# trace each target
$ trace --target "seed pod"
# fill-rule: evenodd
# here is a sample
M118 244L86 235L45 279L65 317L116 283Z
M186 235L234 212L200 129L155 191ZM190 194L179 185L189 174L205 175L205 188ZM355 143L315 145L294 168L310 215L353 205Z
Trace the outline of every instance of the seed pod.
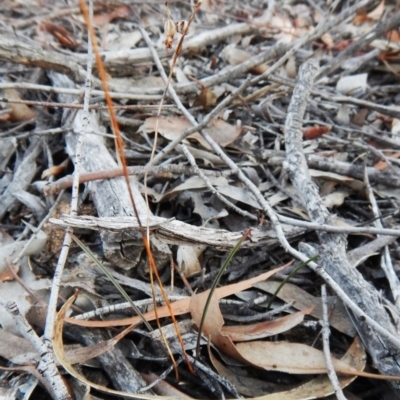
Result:
M176 26L172 20L168 18L164 25L164 32L166 36L165 45L167 49L170 49L172 46L173 41L175 33L176 33Z
M187 20L181 20L175 23L176 27L176 31L182 34L186 34L189 24Z

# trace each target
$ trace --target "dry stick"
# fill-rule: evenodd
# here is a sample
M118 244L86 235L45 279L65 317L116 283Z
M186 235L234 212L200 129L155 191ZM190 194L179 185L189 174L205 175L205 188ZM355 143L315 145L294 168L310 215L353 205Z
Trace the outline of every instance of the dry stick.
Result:
M234 23L214 29L207 29L200 33L186 39L182 47L182 53L190 52L199 53L203 51L205 47L228 39L235 35L246 35L254 32L257 28L247 23ZM131 66L144 63L147 63L152 60L152 57L148 47L129 50L119 51L104 51L101 55L103 56L106 67L110 67L114 69L122 68L126 69L127 65ZM164 48L158 50L158 54L161 59L170 58L170 53ZM77 59L82 60L84 56Z
M312 222L299 220L277 214L280 221L290 225L303 227L312 230L316 230L336 233L386 235L400 237L400 229L379 228L369 227L345 227L322 224L317 224ZM155 166L148 173L154 175L168 173L177 174L196 175L197 173L195 168L172 164L163 166ZM79 183L83 183L96 180L109 179L116 177L123 176L123 169L113 169L106 171L99 171L81 174ZM66 189L72 186L72 176L66 176L53 183L50 184L44 188L45 195L57 193L61 190ZM205 176L219 177L220 176L228 177L236 174L236 171L229 170L221 171L205 170L201 169ZM145 171L145 166L135 166L127 168L130 175L144 175Z
M361 180L364 180L364 166L330 159L326 157L321 157L317 155L309 154L306 158L309 167L315 169L331 172ZM380 171L372 167L366 167L370 182L378 184L382 184L394 188L400 188L400 178L387 171ZM281 165L284 157L284 153L280 151L264 150L261 154L261 159L267 159L266 163L269 165Z
M89 110L91 82L92 70L92 45L91 38L88 36L88 54L86 74L84 97L83 120L82 129L77 140L75 152L74 179L72 189L70 216L77 216L79 192L79 177L82 155L82 149L84 138L88 128L90 119ZM71 228L67 228L65 234L62 247L54 274L51 293L50 295L44 335L44 340L48 343L49 349L52 345L58 297L64 266L66 262L72 240L70 233L74 233ZM90 12L90 18L92 18L93 12L93 6L92 1L89 2Z
M390 286L395 305L399 306L400 300L400 282L394 269L390 255L388 246L384 246L384 254L381 260L381 266L385 274ZM367 173L366 172L364 180L368 197L371 204L373 213L376 219L373 224L378 228L383 228L381 221L381 217L378 205L375 198L373 190L369 182Z
M171 178L172 174L197 175L197 169L183 165L168 164L154 167L149 170L149 174L154 175L160 175L160 177ZM119 168L117 169L112 169L108 170L84 173L80 175L80 183L84 183L96 180L110 179L113 178L123 176L123 170ZM72 186L72 176L68 175L60 179L45 186L43 190L46 195L57 193L62 189L66 189ZM234 173L229 170L222 171L214 170L207 170L201 169L202 173L207 176L218 177L228 177ZM133 166L128 168L129 175L144 175L145 173L146 167L142 166Z
M183 153L191 165L196 175L200 176L212 193L216 195L228 208L233 210L238 214L256 221L259 219L256 216L246 211L241 209L235 205L224 196L216 189L213 186L205 174L198 166L193 156L188 149L182 142L181 146ZM165 83L170 95L179 109L193 125L197 125L197 123L193 116L187 110L180 100L173 87L169 83L169 78L166 74L161 62L147 33L143 27L138 27L154 58L154 61L161 76ZM152 164L151 160L145 170L148 171Z
M285 250L298 259L305 262L311 257L315 255L315 253L309 256L295 249L290 245L285 236L277 215L255 185L244 174L237 166L222 150L207 133L202 132L203 136L216 153L232 170L237 172L239 178L249 189L254 195L273 225L278 239ZM374 319L369 316L356 304L348 296L334 280L322 269L314 262L307 264L314 270L329 284L342 300L352 311L358 318L364 320L380 334L397 347L400 348L400 340L394 335L386 329L376 323ZM305 99L307 98L308 90L306 93ZM304 104L307 102L304 99Z
M41 355L39 362L35 366L36 371L44 378L42 382L53 398L55 400L73 400L58 370L55 362L53 350L49 345L51 343L40 339L22 314L20 314L17 304L13 301L7 301L0 296L0 304L13 318L16 322L19 329L20 334L33 345L37 353Z
M303 261L307 261L309 257L306 255L296 250L290 245L285 236L277 216L271 207L259 191L257 187L249 180L237 166L221 149L217 143L205 132L201 132L204 137L216 153L233 171L237 171L239 179L247 186L257 199L274 226L278 239L286 251L297 258ZM336 292L342 300L353 312L357 317L363 319L379 333L394 345L400 348L400 340L390 332L375 322L375 320L370 317L356 304L350 299L347 295L325 271L320 269L316 263L313 262L308 265L313 269L316 270L323 278ZM305 99L307 98L309 91L305 91ZM190 114L188 115L192 118Z
M291 47L279 42L277 44L261 53L238 65L221 71L217 74L210 77L205 78L199 81L205 86L210 87L228 81L226 80L237 78L241 76L252 68L276 58L284 56ZM358 11L363 9L376 1L374 0L366 0L357 2L354 6L346 8L342 13L334 18L330 21L325 17L322 24L321 23L315 28L316 29L305 37L311 36L310 41L319 38L321 34L317 32L321 29L326 32L330 30L349 18L353 18ZM193 93L197 91L196 84L191 83L180 86L182 85L177 85L176 89L178 93L183 94ZM332 5L330 10L336 6ZM252 82L254 83L259 81L259 80ZM260 79L258 77L254 79ZM263 75L267 73L266 71Z
M166 95L169 90L174 68L178 57L181 52L183 44L184 39L187 34L191 24L193 21L195 16L201 5L202 0L198 0L193 9L189 19L186 24L184 22L184 30L183 30L176 49L174 53L171 66L170 73L165 83L165 87L159 106L157 114L156 119L155 133L154 142L149 163L146 166L146 172L144 178L145 194L145 198L148 209L149 207L149 203L147 189L147 172L153 164L152 160L154 159L155 152L157 144L159 121L159 119L163 105ZM167 11L167 17L168 19L165 25L167 29L172 26L175 32L175 24L171 20L169 16L168 4L166 1L165 4ZM164 32L167 36L165 43L167 48L167 42L170 38L170 32ZM155 56L159 60L158 56L154 50L152 45L149 50L154 52L153 57ZM165 78L165 72L162 66L162 71L164 71L163 78ZM151 42L147 35L148 41L147 45ZM149 228L147 228L147 234L149 234ZM141 30L142 36L144 30ZM172 40L174 35L172 34ZM161 65L161 62L158 63Z
M12 88L26 90L35 90L43 92L58 93L68 94L80 96L82 93L82 89L68 88L59 88L51 86L42 85L25 82L0 82L0 89L5 89ZM110 96L115 99L146 100L159 100L162 96L158 94L151 95L143 95L142 92L138 93L132 93L114 92L110 92ZM92 96L104 96L104 91L100 90L92 90L91 93Z
M127 187L129 196L139 228L150 266L150 270L155 274L173 322L182 348L183 353L189 369L192 368L185 351L182 337L181 337L176 319L174 315L166 293L161 281L156 265L153 254L150 247L150 237L146 233L141 222L134 198L131 189L122 139L112 101L108 90L107 77L99 51L93 26L90 20L85 0L80 0L80 5L86 23L93 47L99 74L102 82L111 122L112 129L115 137L115 142L117 153L121 162L125 180ZM157 324L169 355L174 365L177 381L179 377L178 369L170 347L161 328L160 322L157 316L157 310L156 305L154 302ZM152 287L154 291L154 285Z
M385 235L399 237L400 235L400 230L398 229L377 228L367 227L344 227L327 224L304 221L298 220L277 214L280 221L286 223L290 225L302 227L307 228L312 230L329 232L333 233L350 234L368 234Z
M82 109L83 107L81 104L67 103L47 102L41 101L21 100L9 99L0 96L0 102L18 104L33 105L45 107L63 108L67 108ZM154 109L158 109L158 106L154 105L115 105L113 109L126 110L133 110ZM89 109L94 110L108 110L107 106L99 105L89 105ZM164 108L171 108L171 105L165 105Z
M326 76L330 74L339 68L345 60L349 59L352 55L356 53L366 46L378 37L382 36L388 31L392 29L397 29L399 25L400 15L400 10L396 14L389 19L382 21L378 23L376 28L371 32L366 33L362 38L356 41L349 46L344 50L340 52L337 56L332 59L332 62L323 68L322 68L317 77L317 79L322 76Z
M323 348L326 364L327 369L327 373L335 393L337 400L346 400L342 390L334 368L331 356L330 349L329 340L330 332L328 316L327 295L326 289L326 285L324 283L321 287L321 294L322 310L323 318L321 322L322 326L322 330Z
M332 90L328 91L324 91L320 89L314 89L310 92L315 96L319 96L322 98L331 102L350 104L362 107L365 107L371 110L388 115L393 117L400 118L400 107L394 105L390 106L379 104L374 103L366 100L344 95ZM268 77L270 81L291 87L295 87L295 81L291 79L276 75Z
M384 153L373 146L366 143L362 139L358 139L360 140L354 142L353 144L357 147L370 151L382 160L388 165L388 171L389 169L400 178L400 172L399 168L394 167L393 163L390 161L388 157L386 157ZM400 113L400 109L399 107L399 111Z
M110 314L114 312L125 310L132 310L131 303L125 302L124 303L120 303L103 307L97 308L95 310L74 316L75 319L80 320L87 320L104 315L105 314ZM140 300L134 302L137 307L142 307L146 310L148 307L153 305L153 299L149 298L148 299ZM177 295L177 296L172 295L168 297L170 301L177 301L190 297L188 296L181 296ZM162 296L158 296L155 301L159 304L163 304L163 300Z
M330 21L326 18L322 19L314 31L297 40L290 48L279 42L265 54L265 58L272 59L281 54L280 59L269 68L261 75L252 79L248 79L237 89L222 101L208 114L204 117L203 121L199 124L191 117L189 120L194 126L182 132L182 134L171 142L154 157L151 165L156 165L184 139L192 133L199 132L206 127L214 118L218 116L220 112L230 105L235 98L239 96L249 87L256 84L261 81L267 79L275 71L279 68L300 48L311 41L316 39L353 14L358 10L371 3L371 0L365 0L357 3L356 5L345 10L342 14ZM266 61L264 58L260 59L257 56L236 67L238 76L243 74L250 68L260 64ZM236 76L231 70L221 82L225 81ZM200 81L206 86L210 86L203 81Z
M400 347L400 339L394 335L394 328L385 309L380 302L378 292L371 286L367 284L362 276L356 269L352 268L346 256L344 235L334 234L318 231L317 232L321 245L318 250L321 256L320 262L323 268L313 263L309 264L336 292L341 299L357 318L358 323L357 328L377 367L385 375L400 375L399 363L389 358L386 354L397 354ZM318 71L318 62L313 59L301 66L298 78L289 107L285 127L285 135L287 160L284 165L313 222L324 224L334 222L329 212L323 205L316 186L311 178L302 148L302 121L313 81ZM311 246L303 245L303 252ZM315 251L309 251L309 256L315 254ZM376 332L371 331L372 327Z

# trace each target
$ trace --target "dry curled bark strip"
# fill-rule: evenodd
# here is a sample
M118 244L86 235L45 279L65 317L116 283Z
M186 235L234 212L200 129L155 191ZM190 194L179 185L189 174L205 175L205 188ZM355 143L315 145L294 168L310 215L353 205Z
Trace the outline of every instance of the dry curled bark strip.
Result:
M318 71L318 65L316 60L310 60L301 67L288 111L285 127L286 159L284 165L313 222L324 224L334 224L334 219L323 204L317 187L311 178L302 148L302 121L311 87ZM370 285L356 269L352 268L346 256L346 235L317 231L320 243L317 250L320 255L320 264L325 272L335 281L356 305L383 328L393 335L398 335L380 299L380 295L376 289ZM355 326L358 331L376 366L382 374L391 375L400 375L400 360L399 349L369 326L364 319L355 318L356 322ZM393 387L399 391L400 387L398 383L392 383ZM318 272L318 268L314 269Z
M242 236L243 232L231 232L221 229L212 229L190 225L180 221L150 215L147 220L147 214L140 215L143 221L147 221L148 225L143 223L144 228L148 226L153 236L165 243L176 245L197 245L202 244L216 248L220 250L228 250L234 248L238 241ZM80 228L112 232L131 234L138 231L139 227L135 217L105 217L99 218L88 216L79 216L73 217L66 215L59 219L50 219L51 223L65 228L67 227ZM269 249L277 245L278 241L275 231L267 227L257 227L253 228L250 240L243 243L242 247L249 247L264 246ZM292 240L299 237L306 229L282 224L283 231L288 239Z

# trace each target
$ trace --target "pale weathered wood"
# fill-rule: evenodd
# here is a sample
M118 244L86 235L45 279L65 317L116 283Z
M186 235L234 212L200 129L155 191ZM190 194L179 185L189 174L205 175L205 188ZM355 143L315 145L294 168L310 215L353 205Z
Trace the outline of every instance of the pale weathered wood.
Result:
M195 226L179 221L172 219L166 219L161 217L149 216L148 225L144 215L145 226L150 228L151 234L163 242L178 245L199 245L201 244L213 247L220 250L228 250L233 248L243 236L243 232L231 232L221 229L213 229ZM139 228L135 218L131 217L107 218L98 218L87 216L80 216L76 217L64 216L60 219L50 219L51 223L64 227L80 228L112 232L118 232L122 236L124 234L137 235ZM269 226L253 227L248 241L247 239L242 246L243 248L261 246L266 250L269 250L278 244L275 230ZM299 237L306 229L282 224L283 230L289 241Z
M121 177L106 180L89 182L88 186L99 216L104 217L119 217L134 216L134 211L128 193L126 181ZM128 269L138 265L143 251L143 244L139 233L133 234L103 232L102 237L105 257L121 268ZM82 153L82 168L84 172L91 172L114 169L118 167L116 162L108 150L101 135L89 133L85 136ZM65 136L67 151L72 160L75 156L75 147L78 132L82 129L82 111L78 111L73 123L73 127ZM170 251L167 245L155 241L151 244L159 267L169 261ZM137 209L140 215L147 215L147 206L134 180L130 179L131 186ZM56 73L51 73L51 77L55 86L70 87L74 84L64 75ZM95 132L101 132L96 113L92 111L90 119L90 131ZM72 96L64 94L58 94L61 102L70 102L74 100Z

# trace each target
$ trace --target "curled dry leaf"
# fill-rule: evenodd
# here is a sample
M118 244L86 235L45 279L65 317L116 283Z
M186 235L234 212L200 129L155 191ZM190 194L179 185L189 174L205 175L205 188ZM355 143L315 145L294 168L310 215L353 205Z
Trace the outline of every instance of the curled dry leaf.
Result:
M289 330L301 323L304 319L304 315L311 313L314 307L309 308L304 310L287 316L270 321L265 321L254 324L234 326L223 326L221 332L226 335L234 342L249 341L276 335Z
M65 354L63 339L63 329L64 321L67 320L71 322L76 320L66 318L66 313L76 299L76 295L70 298L62 307L58 313L55 321L53 345L54 352L58 360L65 370L83 384L103 392L131 398L149 400L158 400L160 397L149 395L116 391L89 381L82 375L75 370ZM283 269L288 265L285 265L251 279L231 285L217 289L214 297L215 299L224 297L242 290L247 289L257 282L270 277ZM175 302L171 304L174 311L176 310L175 315L189 312L190 298L181 301ZM142 321L135 317L130 319L133 324L111 340L120 340L123 336L131 331L134 326ZM158 317L169 316L169 310L165 306L158 308ZM144 314L147 320L155 319L155 313L152 311ZM162 400L173 400L175 397L164 396ZM106 321L92 321L95 322L108 322ZM166 313L161 310L165 309ZM179 303L179 307L175 306ZM261 398L256 400L263 400Z
M225 147L234 142L240 135L242 131L242 128L237 126L232 125L222 120L216 119L210 123L208 128L205 130L220 146ZM191 123L184 117L167 117L159 116L158 132L164 137L169 140L173 140L179 137L184 130L192 127ZM151 117L146 119L140 130L144 130L147 132L155 132L157 121L157 117ZM195 139L206 149L211 150L211 148L200 133L197 132L188 136L188 139Z
M11 103L11 102L7 104L7 108L11 109L10 120L14 122L18 122L25 121L35 118L35 112L31 109L25 104ZM4 90L4 97L10 100L16 100L20 102L21 98L17 90L10 88Z
M234 345L231 337L226 334L223 329L224 320L220 311L217 297L213 296L210 302L205 323L203 327L203 334L207 337L222 351L234 358L242 362L268 370L278 371L296 374L303 374L326 373L326 364L323 352L303 344L283 342L276 342L254 341L247 343L245 342ZM199 326L201 318L209 293L208 291L198 295L194 295L191 302L190 309L194 322ZM356 371L352 371L351 367L337 359L333 358L333 362L335 370L343 372ZM230 326L230 330L234 329Z
M78 44L74 37L63 27L59 25L53 23L49 21L39 24L39 29L44 30L49 33L63 46L70 49L74 49Z
M192 107L196 107L200 106L204 109L211 107L215 105L217 101L217 95L211 90L205 87L203 87L200 92L196 97L193 102Z
M123 396L129 398L149 400L155 400L160 398L157 396L124 392L113 390L101 385L91 382L75 370L67 358L65 353L63 339L63 330L64 320L67 312L75 300L76 296L72 296L63 306L58 313L56 319L54 329L53 349L56 356L61 365L64 367L67 372L83 384L96 389L105 393L113 394L119 396ZM129 326L124 332L128 333L133 328ZM172 400L172 397L164 397L165 400Z
M309 346L300 343L278 342L256 341L239 343L235 345L229 336L224 333L223 328L224 321L218 305L218 300L216 296L212 296L207 313L207 317L203 328L203 332L206 337L223 352L236 359L241 362L271 371L277 371L295 374L322 374L327 373L326 362L323 352ZM190 308L193 320L199 326L204 308L208 297L208 291L192 297ZM339 359L332 357L332 362L336 372L353 375L366 375Z
M201 266L199 260L199 258L203 252L207 247L203 245L199 245L197 246L179 246L177 252L177 262L180 269L185 277L190 277L198 274L201 270Z
M61 173L65 170L68 165L69 161L69 159L67 158L60 164L56 166L54 166L43 171L42 176L41 174L41 179L45 179L51 176L57 175Z

